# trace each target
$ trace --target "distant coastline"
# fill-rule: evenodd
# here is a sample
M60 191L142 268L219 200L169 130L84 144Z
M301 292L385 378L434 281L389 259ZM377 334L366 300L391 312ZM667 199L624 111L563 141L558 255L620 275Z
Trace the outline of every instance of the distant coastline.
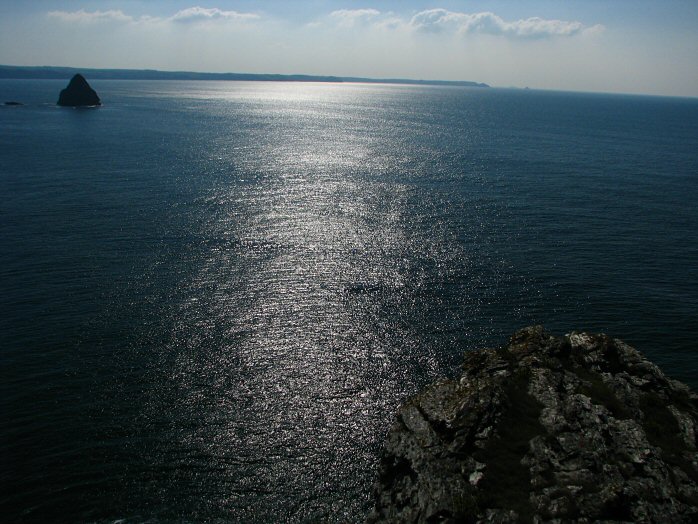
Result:
M376 83L415 85L427 85L473 87L481 87L486 88L491 86L484 83L469 81L423 80L394 78L384 79L357 77L324 76L312 75L256 74L246 73L210 73L179 71L142 70L128 69L100 69L46 66L18 66L0 65L0 79L67 79L78 73L83 73L91 79L144 80L212 80L245 81L276 81L281 82Z

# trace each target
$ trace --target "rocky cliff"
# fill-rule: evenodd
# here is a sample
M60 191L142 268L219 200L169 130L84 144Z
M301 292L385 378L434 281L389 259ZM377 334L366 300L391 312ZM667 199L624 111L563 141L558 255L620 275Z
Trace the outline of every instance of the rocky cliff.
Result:
M69 106L73 107L84 106L97 106L101 105L100 99L96 92L92 89L84 77L80 74L75 74L70 81L67 87L60 92L57 105L62 106Z
M387 437L375 491L375 507L368 520L372 522L698 522L698 396L681 383L668 379L659 368L622 341L604 335L573 333L564 337L552 337L539 326L518 331L505 348L467 352L461 379L436 382L403 405Z

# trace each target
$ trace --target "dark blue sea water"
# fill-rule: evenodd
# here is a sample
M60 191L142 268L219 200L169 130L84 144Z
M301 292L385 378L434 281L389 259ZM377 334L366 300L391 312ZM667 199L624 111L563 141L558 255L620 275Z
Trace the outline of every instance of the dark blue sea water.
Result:
M576 329L608 332L638 347L673 377L698 385L698 100L470 88L272 83L93 81L105 105L96 111L59 108L53 105L65 81L2 81L0 100L23 100L24 107L0 107L0 513L4 522L281 521L360 521L370 505L370 489L382 442L399 402L436 377L454 374L467 348L503 344L514 329L539 322L558 335Z

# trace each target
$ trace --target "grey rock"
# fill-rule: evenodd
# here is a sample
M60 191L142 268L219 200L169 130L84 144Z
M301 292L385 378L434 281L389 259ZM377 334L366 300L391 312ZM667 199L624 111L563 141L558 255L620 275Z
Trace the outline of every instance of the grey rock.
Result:
M375 504L367 522L698 522L698 396L683 384L667 378L660 369L627 344L602 334L572 333L563 337L550 336L539 325L516 332L506 347L466 352L462 375L456 380L440 380L403 404L386 439L374 492Z
M84 77L80 74L75 74L70 81L67 87L60 92L57 105L62 106L78 107L83 106L97 106L101 105L100 99L96 92L90 86Z

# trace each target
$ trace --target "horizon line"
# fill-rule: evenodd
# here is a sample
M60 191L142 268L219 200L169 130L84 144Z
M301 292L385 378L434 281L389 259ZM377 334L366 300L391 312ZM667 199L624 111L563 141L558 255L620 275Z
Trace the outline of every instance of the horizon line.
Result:
M488 84L480 82L461 80L418 79L402 78L380 78L353 76L300 74L219 72L202 72L178 70L173 71L153 69L101 68L81 68L69 66L52 66L48 65L32 66L24 66L0 64L0 78L9 79L62 79L69 75L83 71L88 73L94 79L147 80L217 80L305 82L344 83L377 83L407 85L434 85L468 87L491 88Z
M381 78L354 76L322 75L299 73L290 74L272 73L208 72L197 71L118 68L103 68L42 65L18 65L0 64L0 79L66 79L68 75L75 74L82 71L89 72L92 79L105 80L179 80L206 81L240 81L330 83L351 83L456 87L472 87L492 89L503 89L560 92L587 94L630 96L688 99L698 99L698 95L677 95L631 92L580 90L522 86L493 86L488 83L465 80L415 79L405 78Z

